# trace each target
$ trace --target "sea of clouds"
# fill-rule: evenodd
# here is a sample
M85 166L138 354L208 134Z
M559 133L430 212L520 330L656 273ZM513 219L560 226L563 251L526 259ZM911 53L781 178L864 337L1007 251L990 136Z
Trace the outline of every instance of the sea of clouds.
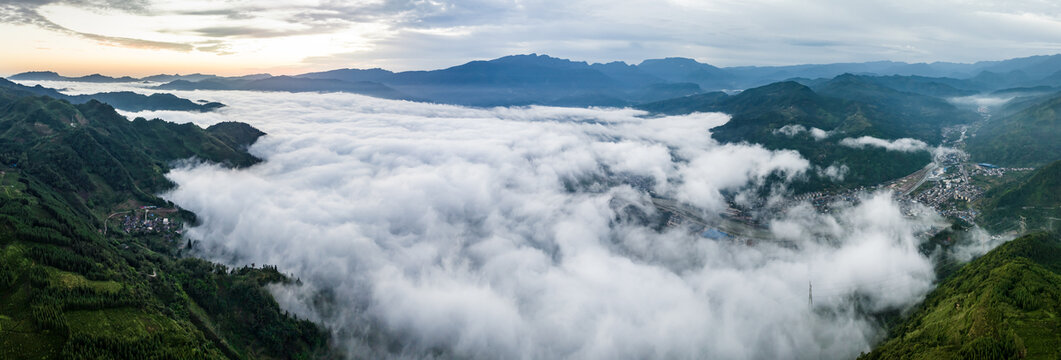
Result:
M719 144L710 138L710 129L730 119L717 112L655 118L636 110L533 107L479 109L378 99L348 94L225 92L177 92L177 96L223 102L229 106L212 113L168 112L125 113L207 126L222 121L244 121L269 133L249 149L266 162L246 169L229 169L209 164L186 165L168 174L179 186L163 196L198 214L203 224L185 231L199 246L198 255L228 264L273 264L301 279L301 284L271 287L284 309L326 325L350 357L425 357L553 359L678 358L760 359L765 358L852 358L884 336L872 313L912 307L933 287L933 261L918 251L920 231L943 225L931 210L921 209L921 217L905 217L888 192L865 194L859 203L843 205L824 215L805 203L787 209L767 224L769 235L754 243L709 240L684 227L659 229L652 196L675 199L711 220L727 207L723 193L740 191L774 176L793 181L814 169L794 151L774 151L748 144Z

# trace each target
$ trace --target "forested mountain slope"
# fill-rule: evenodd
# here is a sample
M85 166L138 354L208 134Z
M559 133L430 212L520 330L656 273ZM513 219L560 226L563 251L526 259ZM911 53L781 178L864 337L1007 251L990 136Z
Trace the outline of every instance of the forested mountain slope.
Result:
M193 224L196 217L153 195L173 185L164 176L172 161L191 157L236 166L249 166L259 161L244 149L263 134L244 124L220 124L204 130L192 124L174 124L159 120L126 120L111 107L93 100L76 106L65 101L0 88L0 298L0 359L198 359L303 358L327 356L326 333L310 322L286 316L263 286L270 283L293 281L271 267L233 269L181 255L186 245L180 236L181 224Z
M1006 166L1038 166L1061 159L1061 106L1061 94L1054 94L1050 96L1032 99L1032 104L1024 104L1024 109L1010 115L991 120L984 124L968 142L968 150L975 160Z
M1061 226L1061 161L1057 161L1035 171L1030 177L1021 181L1006 184L988 191L980 205L982 211L981 224L992 231L998 232L1042 229L1047 230L1058 230Z
M747 142L761 144L770 149L794 149L820 169L846 168L842 178L828 178L814 172L806 182L794 184L797 189L814 190L835 186L873 185L910 174L932 161L929 147L941 143L940 131L943 127L975 121L976 114L956 107L935 97L898 91L857 76L843 75L832 80L816 84L816 90L796 82L781 82L743 91L737 94L709 93L640 105L641 109L660 114L676 114L717 111L733 115L729 122L712 130L712 136L722 142ZM850 146L850 141L865 136L886 140L913 139L923 143L920 150L901 151L869 146Z
M1054 233L1037 233L1022 237L1004 244L966 265L938 285L915 312L901 324L892 329L888 339L860 359L1056 359L1061 357L1061 241Z
M0 78L0 87L16 93L25 93L65 100L73 104L81 104L94 100L106 103L115 108L130 111L159 110L190 111L197 111L204 112L213 110L224 106L224 104L213 102L198 103L166 93L157 93L149 95L143 95L128 91L110 92L81 95L65 95L56 90L38 85L31 87L22 85Z

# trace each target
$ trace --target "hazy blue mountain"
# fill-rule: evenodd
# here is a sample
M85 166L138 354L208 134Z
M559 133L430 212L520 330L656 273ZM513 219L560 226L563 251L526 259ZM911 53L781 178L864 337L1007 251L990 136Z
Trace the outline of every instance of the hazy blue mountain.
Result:
M882 76L907 76L913 78L940 78L936 82L962 90L991 90L1045 81L1043 79L1061 70L1061 55L1037 56L999 61L984 61L970 64L941 62L927 63L910 63L887 61L856 63L813 64L784 66L745 66L721 68L736 78L739 84L747 86L755 86L792 78L830 78L846 73ZM1061 85L1061 78L1052 79L1051 84Z
M1009 73L1014 71L1018 71L1022 72L1031 78L1040 78L1048 76L1056 72L1061 69L1061 54L1056 55L1044 55L1010 59L1001 61L987 61L975 63L972 67L976 72L985 71L997 73Z
M975 85L966 80L942 77L929 77L913 75L891 75L889 76L866 76L865 78L879 85L903 92L925 95L944 98L953 97L968 96L978 94L980 91L976 89Z
M524 105L535 104L573 106L626 106L713 91L748 89L791 79L812 87L842 74L872 76L875 84L902 92L941 97L966 96L1009 88L1044 86L1061 87L1061 55L1040 56L966 64L941 62L927 63L911 63L888 61L800 65L719 67L680 57L647 60L635 65L622 62L588 63L535 54L507 56L491 60L474 61L440 70L393 72L383 69L341 69L288 76L257 74L238 77L222 77L201 74L148 76L142 79L114 78L98 75L75 78L61 76L53 72L30 72L17 75L14 79L84 81L144 81L167 82L156 88L162 90L235 90L348 92L393 99L406 99L475 106Z
M180 80L176 80L154 87L154 89L165 90L233 90L238 88L237 84L233 84L231 80L217 78L215 79L207 79L198 81Z
M262 73L258 74L252 74L239 76L229 77L224 77L224 79L233 80L261 80L268 79L274 77L273 75L266 73Z
M620 83L635 87L640 87L658 85L670 82L672 81L663 79L649 72L638 66L627 64L624 62L617 61L606 63L597 63L589 65L589 68L598 71ZM673 83L682 83L680 80Z
M346 92L391 99L414 99L414 98L381 83L369 81L345 81L333 79L320 79L285 76L272 76L258 79L238 78L218 78L196 81L178 80L154 87L160 90L240 90L263 91L314 92Z
M393 80L394 72L376 68L372 69L340 69L320 72L308 73L294 76L298 78L317 79L331 79L354 82L357 81L371 81L383 83Z
M170 74L161 74L144 77L139 79L140 81L159 82L169 82L178 80L195 81L199 81L207 79L218 78L218 76L206 74L195 73L193 74L188 74L184 75L176 74L168 75Z
M89 95L70 96L65 99L76 104L85 103L91 100L96 100L126 111L163 110L190 111L198 111L203 112L212 110L225 106L217 102L198 103L166 93L156 93L147 96L127 91L117 92L98 93Z
M542 88L546 87L562 90L578 89L583 90L603 89L618 86L618 82L598 71L591 69L587 63L555 58L544 55L531 54L508 56L488 61L475 61L441 70L429 71L409 71L396 74L389 84L396 86L422 86L429 85L528 88Z
M620 62L604 64L590 64L536 55L516 55L488 61L476 61L446 69L431 71L413 71L396 73L380 69L344 69L298 75L297 78L328 79L347 81L371 81L383 83L420 98L437 102L484 106L542 104L575 106L590 105L621 106L629 104L631 99L653 98L658 99L700 92L696 84L663 84L665 81L645 73L633 66Z
M351 82L328 79L307 79L285 76L277 76L247 82L242 88L248 90L271 91L290 91L294 92L315 91L327 92L332 91L344 91L386 98L406 99L404 95L385 85L376 82L366 81L359 81Z
M445 69L429 71L411 71L395 73L379 69L346 69L300 75L296 78L327 79L347 81L368 80L379 82L417 98L435 102L477 106L520 105L538 104L568 106L625 106L630 104L698 93L702 90L694 82L669 82L644 71L638 67L619 62L603 64L590 64L534 54L509 56L487 61L474 61Z
M7 77L14 80L28 80L51 81L59 81L67 79L55 72L49 71L31 71L17 74Z
M67 81L90 82L98 82L102 83L117 82L134 82L138 80L128 76L117 78L105 76L99 74L95 74L79 77L66 77L50 71L35 71L33 72L26 72L10 76L9 79L18 80L54 81Z
M101 93L85 95L65 95L56 90L38 85L31 87L22 85L0 78L0 88L15 90L21 93L42 96L46 96L67 101L74 104L82 104L94 100L106 103L116 108L128 111L159 110L194 111L208 111L225 106L223 104L215 102L198 103L166 93L158 93L149 95L144 95L126 91Z
M713 90L738 88L736 77L730 72L708 64L700 63L692 59L672 57L672 58L646 60L637 65L638 69L670 82L690 82L698 84L703 88Z

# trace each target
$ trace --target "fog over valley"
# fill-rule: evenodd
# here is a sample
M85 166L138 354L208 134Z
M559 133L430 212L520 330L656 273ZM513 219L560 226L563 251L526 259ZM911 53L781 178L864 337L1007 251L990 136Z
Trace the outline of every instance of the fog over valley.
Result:
M689 226L663 227L651 197L677 199L705 219L717 219L727 207L726 193L749 202L759 196L753 189L773 175L790 182L814 169L795 151L772 151L750 144L718 144L708 130L730 120L724 113L656 117L632 109L523 107L479 109L378 99L354 95L195 91L175 94L229 104L212 113L148 112L126 114L208 125L229 120L244 121L269 133L249 149L265 162L238 171L204 163L187 163L167 175L179 186L162 196L198 214L202 225L186 229L200 256L230 264L274 264L302 283L270 287L285 310L324 324L352 357L422 357L428 354L477 358L634 358L657 357L760 358L851 358L884 337L879 315L915 305L931 288L935 277L931 257L918 251L921 231L946 226L934 212L921 207L907 217L887 192L863 193L858 204L838 205L836 213L819 214L807 202L789 207L764 226L768 233L757 241L711 240ZM775 186L769 198L785 197L785 186Z
M15 0L0 6L0 156L0 359L221 359L240 360L485 359L733 359L1061 359L1061 30L1061 6L1039 1L702 1L501 0L332 1Z

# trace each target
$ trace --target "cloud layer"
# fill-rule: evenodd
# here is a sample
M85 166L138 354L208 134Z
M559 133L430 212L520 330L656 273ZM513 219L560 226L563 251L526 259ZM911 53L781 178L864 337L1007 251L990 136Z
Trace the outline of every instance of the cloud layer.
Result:
M810 128L797 124L790 124L774 130L773 133L790 137L794 137L802 133L806 133L815 140L822 140L829 137L832 133L815 127L810 127Z
M180 186L165 197L200 215L204 225L186 231L200 246L202 256L232 264L274 264L302 279L304 285L272 288L284 308L327 325L350 356L420 358L430 354L463 358L851 358L883 336L870 313L911 306L932 287L932 262L918 252L916 232L938 224L939 218L905 218L887 193L867 194L859 204L838 204L836 214L818 214L807 204L785 210L752 240L711 240L700 237L697 226L661 227L664 215L652 205L651 196L677 199L707 221L719 221L726 194L760 182L773 173L790 179L813 169L793 151L770 151L756 145L721 145L710 139L708 130L729 120L721 113L642 119L643 112L626 109L505 108L479 109L384 100L345 94L308 94L183 91L178 96L224 102L230 106L213 113L162 112L130 114L207 125L226 120L246 121L270 133L250 149L267 162L245 170L229 170L206 164L182 168L169 174Z
M863 136L858 138L845 138L840 141L840 145L842 145L854 148L875 147L883 148L890 151L908 152L927 151L932 150L927 143L916 139L908 138L904 138L893 140L882 139L869 136Z

